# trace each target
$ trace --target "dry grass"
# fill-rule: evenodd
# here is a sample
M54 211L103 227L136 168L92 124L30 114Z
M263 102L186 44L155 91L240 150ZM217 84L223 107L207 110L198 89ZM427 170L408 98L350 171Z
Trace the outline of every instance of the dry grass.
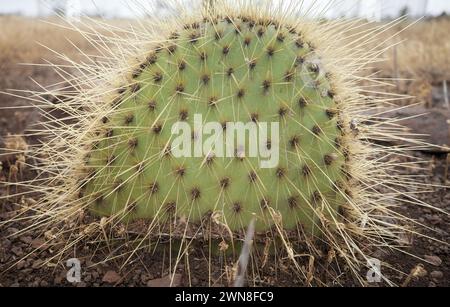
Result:
M78 46L83 50L89 50L89 45L78 33L59 28L40 20L19 17L8 16L4 17L0 17L0 51L0 71L2 71L2 77L0 77L0 90L11 88L35 88L29 77L35 78L39 83L48 84L48 79L52 79L49 70L38 66L20 65L24 63L43 64L47 60L54 62L60 62L55 55L50 49L57 50L71 57L79 57L78 52L68 43L68 39ZM58 19L46 21L58 23Z
M2 74L0 77L0 92L7 89L38 90L37 83L43 85L52 84L60 79L58 77L52 69L48 69L45 65L49 63L60 64L66 63L66 60L60 58L58 54L63 55L76 61L82 61L88 58L80 53L82 52L88 55L93 55L97 54L97 50L77 31L60 19L56 17L47 19L38 19L13 16L0 16L0 58L0 70ZM116 26L120 26L128 21L119 20L115 20L110 23ZM3 95L1 97L2 101L13 98ZM87 26L91 26L94 22L82 21Z
M403 100L403 104L420 103L428 107L433 106L433 93L436 89L441 90L444 81L450 81L450 40L448 34L450 30L450 18L446 17L415 22L406 21L394 28L386 34L387 37L396 36L388 40L385 45L397 45L389 50L382 56L387 60L385 62L376 64L376 68L381 72L382 77L399 79L396 83L396 88L392 89L398 93L412 96L415 98Z
M397 47L397 64L400 78L410 78L426 80L432 84L438 84L445 80L450 80L450 40L448 35L450 30L450 18L445 18L441 18L419 22L412 25L410 22L405 22L397 28L393 29L392 32L402 31L400 35L395 38L394 42L402 42ZM394 62L394 53L392 50L384 56L389 60L386 65L381 67L386 72L393 72Z

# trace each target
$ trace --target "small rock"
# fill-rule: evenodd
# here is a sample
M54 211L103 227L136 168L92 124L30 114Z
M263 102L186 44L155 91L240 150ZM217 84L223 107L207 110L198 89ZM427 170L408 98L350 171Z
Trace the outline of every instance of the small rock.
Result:
M437 228L436 227L435 232L441 236L448 236L449 234L445 231L439 228Z
M0 213L0 219L6 220L10 218L11 216L12 218L12 216L11 212L3 212L5 213ZM2 175L0 173L0 181L6 181L6 178ZM0 196L5 196L2 194L4 193L0 194Z
M199 280L195 277L193 277L191 283L192 281L192 286L194 286L194 287L199 285Z
M86 276L82 279L86 282L91 282L92 278L92 275L90 274L86 274Z
M42 238L37 238L33 240L32 240L31 244L32 248L37 249L39 249L44 250L48 248L47 244L46 246L46 241Z
M181 281L182 277L181 274L176 274L174 275L169 275L159 279L150 280L147 284L147 287L178 287L181 285Z
M389 253L389 252L385 250L381 249L377 249L373 254L372 256L377 259L383 259L390 254Z
M430 273L431 278L438 280L443 278L443 272L439 271L434 271Z
M30 244L32 242L32 238L29 236L22 236L21 238L20 236L20 241L26 244Z
M16 247L18 246L14 247L11 250L11 251L14 255L19 256L17 257L23 256L23 251L21 247Z
M435 266L440 266L442 264L442 260L437 256L433 255L425 255L425 261L426 261L431 264Z
M107 271L107 272L104 276L102 280L105 283L114 284L120 281L121 280L121 276L116 272L111 270L109 271Z
M7 239L4 239L1 243L3 247L8 248L11 246L11 241Z
M11 227L7 229L7 232L11 235L13 235L19 232L19 229L12 227Z
M32 269L37 269L41 267L43 263L43 261L41 260L37 260L35 261L34 261L32 265Z
M26 264L27 263L23 260L22 260L18 262L17 261L16 267L19 271L20 270L24 268Z
M439 215L435 214L433 215L428 215L427 214L426 219L429 221L434 225L436 225L442 223L442 219Z
M62 276L58 276L54 278L54 281L55 285L61 285L63 280L63 277Z

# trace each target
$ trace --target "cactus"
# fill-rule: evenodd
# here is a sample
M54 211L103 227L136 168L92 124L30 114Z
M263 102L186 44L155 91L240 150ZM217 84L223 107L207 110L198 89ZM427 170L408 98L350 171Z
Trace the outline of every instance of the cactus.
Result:
M252 221L256 221L256 240L267 235L280 239L295 267L300 270L291 241L301 241L317 252L315 240L322 242L346 261L355 274L366 255L361 246L384 246L407 230L401 223L403 217L391 209L400 197L413 198L399 192L394 165L384 162L383 158L402 151L373 145L372 141L399 137L402 128L366 115L375 104L382 105L384 100L364 93L358 81L377 82L369 77L358 77L365 65L376 60L379 52L368 47L385 28L375 27L365 31L365 36L349 43L342 34L356 27L353 21L320 22L298 17L302 12L291 5L275 7L274 3L256 6L253 0L231 7L219 0L210 11L208 4L201 13L190 13L136 30L126 39L116 33L106 36L96 29L79 29L101 53L100 60L92 59L82 63L69 62L83 75L64 78L77 90L76 96L68 90L67 98L55 107L67 114L67 121L49 118L48 129L40 132L46 137L44 146L37 148L34 156L42 162L35 169L46 172L48 179L40 177L35 181L47 185L44 191L33 182L30 193L39 192L45 196L32 207L36 227L46 228L59 222L62 237L67 227L80 229L78 239L69 238L65 251L85 237L107 235L106 226L114 229L143 223L146 227L136 248L142 247L147 237L158 237L162 228L180 227L181 238L205 228L228 241L239 237ZM234 144L233 156L221 157L211 145L200 153L191 147L192 157L175 155L181 145L174 134L174 127L190 127L190 143L204 145L203 124L220 123L216 138L225 141L233 123L241 122L259 128L265 123L279 123L279 136L258 133ZM280 157L274 167L261 167L261 157L239 151L241 147L248 148L257 139L264 153L276 148ZM380 185L390 191L384 196L377 189ZM44 106L55 108L42 94ZM215 221L216 228L204 225L206 220Z
M291 229L300 224L310 231L318 221L317 209L337 217L340 208L345 207L350 196L344 192L353 187L348 179L351 155L349 148L352 138L339 105L338 89L333 88L333 77L322 70L321 66L311 60L318 58L309 39L290 25L282 25L275 20L245 16L212 16L201 21L187 24L173 32L166 42L150 51L129 75L130 84L122 88L106 102L114 109L100 124L95 147L86 153L88 180L83 181L82 199L92 203L91 209L102 216L121 215L128 219L143 219L164 218L170 212L196 223L209 211L222 211L231 229L236 230L247 226L255 214L258 218L260 231L272 225L270 219L264 218L269 206L281 212L285 228ZM175 157L171 154L174 138L170 127L181 120L191 126L198 142L202 140L194 129L195 114L202 116L202 123L210 122L223 123L220 139L228 136L227 123L280 122L279 163L270 168L260 169L258 157L217 157L213 153L200 157ZM275 146L267 136L263 146Z

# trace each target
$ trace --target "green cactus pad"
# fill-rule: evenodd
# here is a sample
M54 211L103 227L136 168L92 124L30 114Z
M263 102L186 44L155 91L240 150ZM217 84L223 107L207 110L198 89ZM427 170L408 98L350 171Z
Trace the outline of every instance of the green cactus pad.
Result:
M130 85L118 89L109 103L111 111L99 124L100 137L86 157L87 179L83 181L82 199L89 199L90 210L101 216L117 216L127 220L145 219L163 221L170 217L186 217L189 222L198 222L208 213L222 211L227 224L233 231L247 227L253 217L257 217L257 230L268 230L274 223L273 212L280 212L284 229L292 229L300 224L310 232L325 218L330 221L338 221L342 209L348 201L349 153L345 143L347 136L344 128L339 100L333 88L331 75L322 67L318 53L305 35L290 27L268 20L241 17L205 20L187 25L172 34L165 43L151 49L145 60L130 73ZM201 114L204 122L245 122L280 122L279 165L274 168L260 168L260 159L251 157L222 158L213 156L186 158L176 158L171 154L173 137L171 130L173 123L183 121L194 127L194 114ZM194 130L193 139L198 139Z

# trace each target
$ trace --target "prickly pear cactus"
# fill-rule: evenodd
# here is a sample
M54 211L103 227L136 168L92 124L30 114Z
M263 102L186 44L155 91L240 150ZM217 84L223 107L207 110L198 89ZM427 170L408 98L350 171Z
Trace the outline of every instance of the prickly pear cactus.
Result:
M299 278L311 284L313 271L303 272L303 267L312 268L315 261L326 259L324 274L329 274L330 262L343 262L357 276L374 246L388 247L409 231L404 222L411 221L394 210L404 199L409 204L420 203L414 196L424 185L398 174L397 163L388 162L397 154L407 157L406 146L390 148L383 145L386 140L405 141L405 133L396 120L391 122L383 117L382 106L392 107L393 98L372 89L385 81L367 75L366 66L377 61L380 54L376 47L382 34L396 23L365 25L353 20L317 21L309 16L310 9L291 1L233 1L217 0L214 9L179 11L175 1L166 2L177 13L166 19L140 20L128 28L121 29L98 21L71 25L84 36L98 53L78 62L70 60L64 65L55 65L55 69L63 78L62 98L48 99L51 90L30 97L47 118L38 132L42 144L27 152L31 168L38 174L35 180L16 183L17 196L40 195L40 199L0 226L26 220L32 221L23 232L39 229L53 243L66 242L59 254L60 258L80 242L97 242L96 251L106 251L105 261L126 255L125 265L137 251L155 246L168 236L170 249L177 248L177 258L170 271L192 252L191 240L209 246L209 251L199 250L198 260L215 250L235 249L234 241L256 241L264 244L264 260L252 255L256 271L265 266L271 250L280 259L285 256L291 260ZM310 255L309 263L301 263L305 254ZM402 193L411 187L415 193ZM239 137L239 130L244 130L244 137ZM244 248L248 258L250 248Z
M340 109L340 101L330 73L323 70L313 45L308 37L291 26L270 19L241 16L212 16L175 30L165 42L149 51L145 58L129 74L130 85L119 89L110 98L111 113L104 118L99 131L101 138L87 154L88 160L89 178L84 184L82 197L92 203L90 209L103 216L122 215L127 219L141 219L166 218L168 214L189 217L190 222L198 222L207 212L222 211L230 228L235 230L248 226L253 217L257 218L260 230L268 229L272 223L267 214L269 208L280 211L285 228L291 229L297 225L302 225L309 230L319 224L317 211L338 217L338 213L347 202L349 154L346 150L346 140L348 136ZM172 153L174 137L171 129L179 120L195 127L195 117L200 115L203 123L214 122L222 123L221 138L225 138L228 122L254 123L252 124L280 122L278 144L272 144L269 135L262 141L268 149L277 148L279 156L278 163L268 168L260 168L260 158L238 154L234 157L217 157L213 151L202 157L174 157ZM193 142L202 143L201 132L192 128Z

